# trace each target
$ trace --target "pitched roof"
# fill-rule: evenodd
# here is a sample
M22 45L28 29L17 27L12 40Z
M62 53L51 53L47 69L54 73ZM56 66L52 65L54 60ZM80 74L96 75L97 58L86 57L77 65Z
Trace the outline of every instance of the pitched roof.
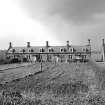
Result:
M53 49L54 52L57 53L55 52L60 52L60 49L64 49L68 52L69 51L71 51L67 49L67 46L49 46L47 50L46 46L32 46L30 47L13 47L10 49L9 49L8 53L12 53L14 49L15 51L15 53L23 53L23 51L24 49L26 53L28 53L32 51L32 49L34 53L39 53L41 48L45 49L44 50L44 52L48 52L48 49ZM83 52L83 49L87 49L90 50L90 46L86 45L82 46L75 45L71 45L70 47L69 45L69 49L73 49L72 48L76 50L78 52Z

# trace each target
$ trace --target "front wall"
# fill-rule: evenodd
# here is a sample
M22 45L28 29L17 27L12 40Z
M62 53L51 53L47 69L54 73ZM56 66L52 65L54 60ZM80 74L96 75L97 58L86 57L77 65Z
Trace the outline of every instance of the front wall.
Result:
M21 59L26 58L27 58L28 61L32 62L41 61L41 60L45 62L47 61L52 62L52 61L55 62L72 62L76 60L79 56L74 54L61 54L57 55L53 54L42 54L36 55L26 54L20 55L22 54L18 55L20 54L16 55L11 54L9 55L12 60L14 57ZM83 54L87 57L86 58L84 57L83 59L88 59L89 54ZM82 55L81 57L80 55L80 59L82 59Z

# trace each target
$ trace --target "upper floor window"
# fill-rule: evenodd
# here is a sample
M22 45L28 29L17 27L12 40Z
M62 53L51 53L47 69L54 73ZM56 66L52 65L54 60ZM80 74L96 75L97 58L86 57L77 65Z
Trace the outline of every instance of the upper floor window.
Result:
M83 51L84 52L88 52L89 51L88 48L83 48L82 52Z
M63 52L64 51L63 48L60 48L60 52Z
M83 48L82 51L85 52L86 52L86 48Z
M49 48L48 51L50 52L54 52L54 49L53 48Z
M72 52L72 48L70 48L69 51Z
M66 49L64 47L64 52L66 52Z
M86 52L90 51L88 50L90 49L86 48Z
M32 50L31 48L31 52L34 52L33 48Z
M60 52L66 52L66 48L60 48Z
M22 52L25 53L25 49L23 49Z
M44 52L46 51L42 48L40 48L40 52Z
M69 50L70 52L74 52L74 48L70 48Z

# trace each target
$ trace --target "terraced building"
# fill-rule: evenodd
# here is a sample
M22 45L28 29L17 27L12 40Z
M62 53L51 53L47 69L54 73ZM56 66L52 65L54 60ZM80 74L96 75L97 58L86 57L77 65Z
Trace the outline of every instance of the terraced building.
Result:
M81 46L71 45L70 45L68 40L66 43L66 45L62 46L50 46L48 41L46 41L46 45L44 46L31 46L29 41L28 43L27 41L27 46L25 47L18 47L12 46L12 44L10 41L9 46L7 53L8 60L9 59L13 61L28 62L26 61L31 62L47 62L45 61L50 62L74 62L78 61L82 62L86 62L91 55L91 48L90 39L88 39L88 44L86 45Z
M103 38L102 41L102 61L105 62L105 43Z

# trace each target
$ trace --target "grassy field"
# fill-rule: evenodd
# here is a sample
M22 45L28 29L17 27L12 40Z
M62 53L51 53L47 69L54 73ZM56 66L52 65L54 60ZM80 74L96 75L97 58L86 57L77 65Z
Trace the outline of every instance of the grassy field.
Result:
M18 64L13 64L1 65L0 68L0 84L2 84L6 82L7 82L20 78L24 78L25 76L33 74L40 71L41 69L41 64L39 63L22 63ZM50 65L51 67L51 64L45 63L43 63L42 66L42 70L44 70L48 68Z
M99 92L95 87L96 84L95 75L93 71L93 65L92 65L88 63L75 63L69 64L65 63L55 64L53 63L43 64L43 71L40 71L40 65L39 63L32 66L27 66L27 65L23 68L19 68L15 70L8 70L1 73L1 83L6 82L6 84L0 85L0 89L1 93L0 98L0 105L3 105L3 103L6 105L105 105L105 92L103 91ZM103 67L104 67L104 64L98 64ZM30 76L29 74L30 72Z

